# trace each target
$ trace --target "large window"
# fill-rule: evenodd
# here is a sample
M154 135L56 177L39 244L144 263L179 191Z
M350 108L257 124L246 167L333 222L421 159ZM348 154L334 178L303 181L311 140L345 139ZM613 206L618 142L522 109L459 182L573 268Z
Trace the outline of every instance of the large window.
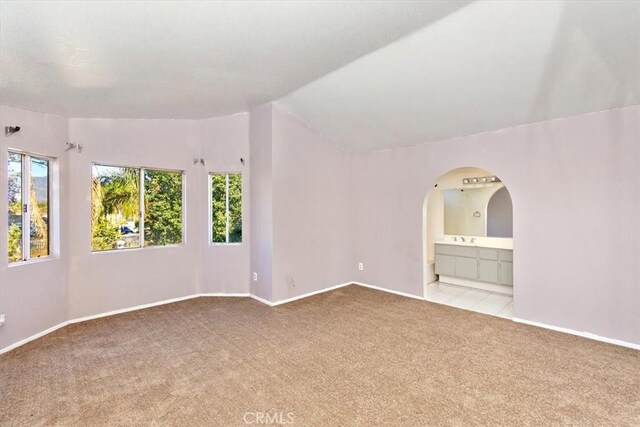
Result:
M50 159L13 152L8 152L8 259L10 263L49 256L50 252L50 208L49 195Z
M183 172L112 166L94 164L92 184L92 249L97 251L136 248L148 246L161 246L179 244L183 242Z
M238 173L216 173L210 175L211 197L211 239L212 243L238 243L242 242L242 175Z

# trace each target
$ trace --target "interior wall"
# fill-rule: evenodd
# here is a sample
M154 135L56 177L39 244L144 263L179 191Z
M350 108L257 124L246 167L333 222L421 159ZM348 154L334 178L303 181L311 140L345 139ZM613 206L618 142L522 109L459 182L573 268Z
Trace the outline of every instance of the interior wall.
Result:
M0 305L0 312L6 315L5 324L0 327L0 349L47 329L67 320L67 284L68 240L69 232L67 219L69 211L64 202L70 193L65 176L69 167L67 154L64 150L68 137L67 119L60 116L37 113L0 105L0 125L3 130L5 126L21 126L20 131L8 137L0 132L0 223L2 227L0 234ZM8 265L7 256L7 225L8 220L7 185L7 149L15 149L51 157L56 159L51 169L52 191L50 198L51 206L52 258Z
M200 239L202 243L202 292L207 293L250 293L250 261L251 249L250 206L251 202L250 191L251 184L249 143L249 113L242 113L224 117L202 120L202 156L205 160L207 173L220 172L242 172L243 185L242 208L242 244L209 244L209 204L208 183L204 189L207 193L202 195L201 223L203 227ZM239 160L244 158L244 164Z
M203 236L202 227L203 195L207 193L204 185L206 170L202 165L193 165L193 159L200 154L201 125L199 121L187 120L74 119L69 119L69 137L72 142L83 145L82 153L68 152L69 186L68 190L70 235L69 254L70 260L69 283L69 318L77 318L202 292L200 261ZM186 207L185 211L186 235L183 245L99 252L91 252L91 194L92 162L110 165L172 169L186 171Z
M0 330L2 348L66 320L202 292L243 292L247 276L242 259L251 259L251 271L259 271L258 282L251 281L250 292L273 302L352 280L416 295L422 295L423 199L440 174L459 167L477 165L501 177L512 195L514 211L515 317L640 344L640 268L636 260L640 249L640 193L637 186L635 161L640 157L640 106L630 107L406 148L361 155L347 155L277 106L270 104L253 109L249 114L205 121L153 120L71 119L2 107L2 125L17 124L23 127L19 134L2 138L2 176L6 177L6 147L22 149L59 158L60 258L8 268L5 257L1 263L0 311L7 314L7 322ZM183 246L91 253L90 195L91 161L117 165L154 167L186 170L186 240ZM233 167L249 146L249 189L249 243L238 250L208 247L208 237L206 173L210 170ZM0 220L6 224L6 179L0 190ZM83 153L63 151L67 140L84 145ZM207 158L207 167L192 164L196 157ZM6 253L6 231L0 236L0 250ZM237 272L220 265L225 262L241 267ZM357 271L357 262L363 262L365 271Z
M251 183L250 188L250 203L252 208L250 215L250 225L252 232L250 247L250 262L251 274L256 276L251 279L251 293L268 301L272 301L273 253L273 202L272 161L272 103L253 108L250 112L249 126L251 159L250 164Z
M352 279L356 265L353 259L353 247L351 197L350 155L343 151L275 104L273 108L273 231L273 300L278 301L344 283Z
M506 185L513 199L514 267L514 317L640 344L640 265L637 260L640 249L640 193L637 180L637 160L640 156L640 106L634 106L409 147L355 156L352 163L354 180L356 261L365 263L365 271L356 271L355 280L415 295L422 295L422 241L423 203L426 193L443 173L456 168L475 165L498 175Z

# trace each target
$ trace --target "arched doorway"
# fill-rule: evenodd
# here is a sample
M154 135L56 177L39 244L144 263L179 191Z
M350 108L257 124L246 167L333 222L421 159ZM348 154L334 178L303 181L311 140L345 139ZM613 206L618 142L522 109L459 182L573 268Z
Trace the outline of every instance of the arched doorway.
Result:
M424 297L430 301L507 318L512 318L513 296L513 211L511 197L507 188L498 176L486 170L474 167L466 167L452 170L440 176L426 195L423 208L424 282Z

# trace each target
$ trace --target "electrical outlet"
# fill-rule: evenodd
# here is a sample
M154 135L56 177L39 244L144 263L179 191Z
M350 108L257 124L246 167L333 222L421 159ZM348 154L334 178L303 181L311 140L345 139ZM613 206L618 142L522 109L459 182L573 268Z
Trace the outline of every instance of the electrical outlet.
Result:
M0 326L4 325L5 321L5 314L0 314Z
M358 263L358 270L363 271L364 269L363 263Z
M254 272L253 275L253 281L257 281L258 279L258 277L257 272Z

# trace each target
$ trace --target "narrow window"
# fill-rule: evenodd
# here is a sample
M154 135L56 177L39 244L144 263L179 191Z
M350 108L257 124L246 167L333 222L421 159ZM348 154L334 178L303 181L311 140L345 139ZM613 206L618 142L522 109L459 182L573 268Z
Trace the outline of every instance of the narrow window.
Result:
M178 172L146 169L144 173L144 246L157 246L179 244L183 242L183 220L182 216L183 184L183 172Z
M23 214L22 191L22 166L23 156L20 154L9 152L8 167L8 258L9 262L15 262L23 259Z
M242 175L238 173L216 173L210 175L211 195L211 239L212 243L242 243Z
M183 172L112 166L93 164L92 198L92 251L100 251L181 244L183 240Z
M135 248L141 247L139 227L140 223L139 182L140 169L124 167L107 166L94 164L92 170L92 247L94 251Z
M50 256L50 159L20 153L8 152L8 259L9 263Z

